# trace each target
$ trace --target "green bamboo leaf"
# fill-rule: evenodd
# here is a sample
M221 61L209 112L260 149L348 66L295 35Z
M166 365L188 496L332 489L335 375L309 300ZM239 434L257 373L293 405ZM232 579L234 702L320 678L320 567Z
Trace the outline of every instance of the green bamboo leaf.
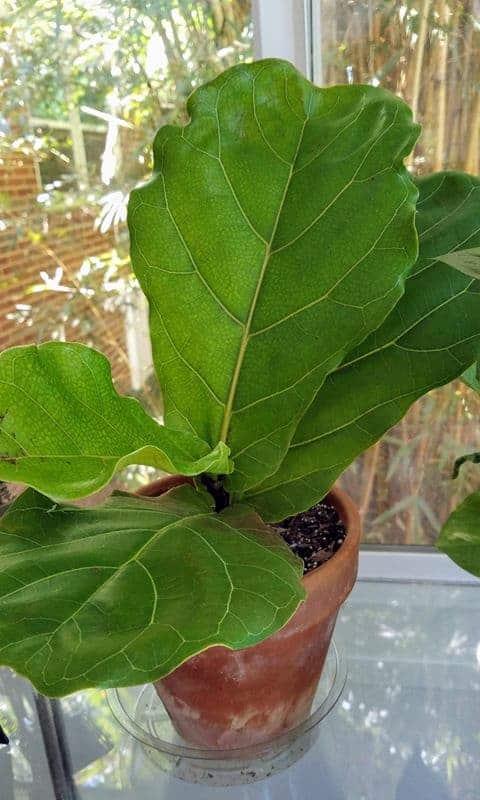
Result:
M401 440L396 440L392 437L385 436L383 440L386 444L390 441L397 446L397 450L394 456L389 459L389 463L386 478L389 482L399 470L406 476L411 465L414 452L416 448L428 434L424 430L421 433L405 442Z
M249 499L265 519L279 519L308 507L319 500L355 457L374 443L405 414L411 404L425 393L458 377L477 357L480 346L480 283L435 259L436 254L480 243L480 180L458 173L442 173L417 180L420 192L417 219L420 243L419 259L406 283L405 295L379 329L347 357L343 365L329 376L298 427L287 455L278 471L248 493Z
M206 495L184 485L154 500L118 494L92 509L58 505L33 490L25 491L0 521L0 661L25 676L45 695L59 696L92 686L115 687L139 684L161 678L191 656L217 643L237 650L261 641L285 625L303 599L302 565L277 534L271 532L249 506L230 507L220 514L213 512Z
M452 513L443 527L439 537L436 542L436 546L460 566L474 575L480 577L480 492L476 492L465 499Z
M422 496L418 496L418 506L419 510L423 513L426 518L434 531L439 531L441 527L441 524L433 509L428 503Z
M390 507L375 518L371 523L372 527L377 527L394 518L404 511L417 508L418 506L418 496L414 495L408 495L395 503Z
M168 430L149 417L136 399L118 395L113 386L109 362L101 353L78 343L49 342L38 346L32 345L13 348L0 354L0 480L25 483L57 499L72 499L89 495L106 485L116 471L132 463L149 465L168 472L196 475L202 472L227 473L231 468L228 459L228 449L222 442L213 449L192 434Z
M134 270L149 301L154 362L164 393L167 425L194 432L208 443L227 442L236 468L226 484L231 491L243 491L277 469L300 418L329 372L341 363L347 352L378 326L402 295L404 279L418 254L413 212L417 193L402 163L419 133L404 102L381 88L357 85L318 89L286 62L271 60L235 66L192 94L187 105L191 120L185 127L162 127L154 143L154 179L132 193L128 208Z

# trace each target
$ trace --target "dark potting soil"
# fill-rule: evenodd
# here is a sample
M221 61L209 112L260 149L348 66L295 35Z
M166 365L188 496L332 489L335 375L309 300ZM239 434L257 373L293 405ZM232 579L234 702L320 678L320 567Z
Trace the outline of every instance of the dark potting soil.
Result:
M346 531L335 508L327 503L320 502L307 511L285 519L275 526L293 552L304 561L304 575L330 559L343 543L346 536Z

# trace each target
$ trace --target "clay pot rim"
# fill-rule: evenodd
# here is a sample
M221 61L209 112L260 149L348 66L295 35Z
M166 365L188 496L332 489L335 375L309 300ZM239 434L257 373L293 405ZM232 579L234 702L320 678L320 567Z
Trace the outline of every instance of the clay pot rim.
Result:
M311 591L320 582L335 581L335 575L345 565L354 558L359 546L361 535L361 523L359 511L351 497L343 490L337 487L333 487L324 498L326 502L334 506L346 529L346 537L342 545L330 559L302 577L303 586ZM156 497L167 492L176 487L188 483L193 484L193 479L183 475L167 475L161 478L157 479L142 487L134 493L140 496Z

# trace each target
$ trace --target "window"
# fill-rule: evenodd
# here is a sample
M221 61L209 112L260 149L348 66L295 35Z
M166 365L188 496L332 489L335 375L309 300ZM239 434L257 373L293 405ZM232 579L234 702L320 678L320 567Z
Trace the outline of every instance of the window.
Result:
M480 34L478 5L469 1L450 4L443 0L385 0L314 0L306 4L312 56L311 69L315 82L321 85L356 82L380 85L401 96L409 103L423 128L422 137L409 163L412 173L421 174L448 169L457 169L476 174L480 165ZM455 457L478 446L478 422L480 407L478 397L459 381L454 385L435 391L415 404L405 418L377 445L355 462L342 479L343 484L359 504L365 518L365 537L368 542L403 544L431 544L435 539L441 523L452 508L479 483L475 471L467 469L456 481L450 480Z
M128 190L151 171L151 140L159 125L184 118L186 97L193 87L230 65L257 55L289 58L319 83L364 82L383 85L407 99L424 125L424 135L409 164L415 174L449 167L478 172L480 153L480 33L477 3L465 0L454 5L442 0L385 0L257 0L251 8L250 0L145 0L67 0L23 5L12 1L0 18L0 266L2 284L0 349L34 340L73 338L99 347L110 357L118 386L140 395L152 413L161 414L161 395L152 376L145 305L130 272L125 218ZM365 514L366 541L405 544L431 543L448 511L475 485L475 470L467 466L453 483L450 470L457 454L478 448L479 400L460 382L423 398L384 440L356 461L341 480ZM145 469L130 470L131 485L145 478Z
M185 119L185 98L198 85L234 63L252 57L253 35L250 0L145 0L69 0L22 3L11 0L0 14L0 267L2 295L0 303L0 348L52 339L73 339L97 347L109 356L117 385L124 391L138 393L153 414L161 415L161 397L152 375L145 304L130 270L125 219L128 190L151 173L151 143L158 126ZM131 470L134 482L142 471Z

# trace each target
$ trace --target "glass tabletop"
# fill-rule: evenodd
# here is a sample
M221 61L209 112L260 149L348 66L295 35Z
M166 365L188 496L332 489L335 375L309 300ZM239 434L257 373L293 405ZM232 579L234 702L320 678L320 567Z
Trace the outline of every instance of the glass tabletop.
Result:
M70 785L55 792L48 773L49 744L45 747L32 693L25 682L4 670L0 687L0 718L12 735L10 748L0 748L0 797L4 800L54 800L67 792L79 800L184 800L257 800L270 798L279 800L480 800L480 585L451 585L423 582L385 582L359 581L337 621L335 639L348 659L348 679L340 703L323 724L318 741L307 755L290 769L267 780L244 787L218 788L189 784L170 777L149 765L138 745L117 727L101 690L84 692L65 699L53 709L60 725L60 746L64 769L72 775Z

